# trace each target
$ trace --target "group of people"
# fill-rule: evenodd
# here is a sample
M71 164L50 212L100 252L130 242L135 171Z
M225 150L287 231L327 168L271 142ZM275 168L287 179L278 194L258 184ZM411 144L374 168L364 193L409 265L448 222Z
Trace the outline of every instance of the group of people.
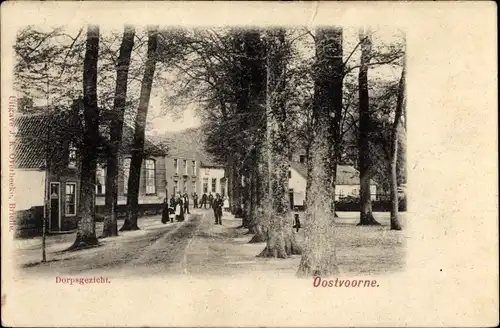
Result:
M213 208L213 205L215 200L219 194L218 194L214 197L211 192L207 194L208 193L204 193L200 199L195 191L192 193L193 203L193 207L196 208ZM225 209L229 209L229 200L226 196L223 199L223 208Z
M165 197L162 219L163 223L178 221L184 221L185 217L185 214L190 214L189 209L189 197L187 193L183 195L179 194L173 195L168 201Z
M185 214L190 214L189 210L190 198L186 192L182 195L178 193L170 198L170 200L164 199L164 206L162 218L163 223L178 221L176 222L184 221L185 217ZM193 204L193 208L207 208L207 202L209 207L213 209L215 218L215 224L222 225L222 214L223 210L229 210L229 199L226 197L222 198L218 192L214 197L211 192L207 195L205 192L201 198L201 203L198 202L198 196L195 191L192 194Z

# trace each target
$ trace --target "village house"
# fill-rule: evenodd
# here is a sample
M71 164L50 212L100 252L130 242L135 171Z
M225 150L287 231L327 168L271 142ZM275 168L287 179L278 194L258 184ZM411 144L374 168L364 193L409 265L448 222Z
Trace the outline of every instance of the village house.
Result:
M16 202L16 230L18 235L35 235L41 233L46 195L48 197L49 215L47 225L48 232L53 233L71 231L76 228L79 217L78 209L80 182L78 143L75 132L74 117L66 112L62 111L49 114L43 113L17 114L15 121L16 129L14 154L16 159L15 168ZM149 155L143 162L140 181L139 204L146 207L156 206L160 208L165 197L164 160L165 152L150 141L145 140L145 153ZM120 171L118 182L118 213L124 213L126 203L127 184L130 161L128 148L132 139L133 129L125 124L123 132L123 140L120 149L121 158L119 159ZM96 176L96 212L104 211L105 179L105 162L98 165Z
M215 195L215 193L225 194L227 193L223 167L213 163L205 154L191 150L179 151L175 150L169 150L169 154L165 159L166 166L165 173L165 179L167 186L167 192L170 197L176 193L187 194L191 197L194 191L199 197L204 193L211 193Z
M338 165L336 174L335 201L338 201L348 197L358 198L360 185L359 172L354 167L347 165ZM305 207L305 200L307 176L307 166L304 161L299 161L297 162L291 162L289 173L289 194L291 206ZM370 191L372 200L376 200L376 189L377 187L374 181L370 180Z
M200 198L203 193L214 193L227 194L227 190L223 166L216 164L209 154L207 154L203 147L204 142L203 140L204 136L202 132L199 128L192 128L171 134L166 138L161 139L168 144L169 149L168 154L165 158L165 179L167 187L168 198L177 193L183 194L187 193L192 203L191 195L195 192Z
M223 166L212 163L208 163L202 162L200 176L201 190L201 194L205 193L208 195L210 192L214 197L216 194L220 194L223 197L227 195L227 180L225 176L225 171Z

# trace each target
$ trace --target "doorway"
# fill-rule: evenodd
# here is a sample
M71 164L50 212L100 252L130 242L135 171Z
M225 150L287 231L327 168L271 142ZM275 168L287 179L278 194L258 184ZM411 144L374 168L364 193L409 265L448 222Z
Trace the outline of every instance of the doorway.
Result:
M60 182L50 182L50 212L49 227L49 231L60 231L60 202L61 204L60 197Z

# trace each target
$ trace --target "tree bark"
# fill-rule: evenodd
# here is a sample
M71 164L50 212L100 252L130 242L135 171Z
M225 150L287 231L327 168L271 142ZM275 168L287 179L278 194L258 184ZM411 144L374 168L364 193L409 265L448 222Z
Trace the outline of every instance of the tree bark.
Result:
M256 180L256 201L255 212L253 216L253 220L250 225L249 231L254 234L249 243L256 243L265 242L267 238L265 227L267 222L270 211L269 204L269 196L268 173L266 158L263 152L264 146L259 151L255 172Z
M286 55L288 51L286 43L284 29L269 30L269 38L267 58L267 91L266 95L267 101L266 107L267 121L267 144L269 148L269 153L267 158L268 164L269 188L270 202L269 207L270 211L267 224L267 243L265 248L259 256L263 257L286 258L293 254L300 254L300 249L295 239L295 235L292 230L292 218L290 213L288 193L289 150L285 94Z
M250 225L251 216L252 208L252 175L250 171L250 170L245 174L243 175L244 185L242 190L243 192L243 210L242 217L243 215L242 225L243 227L248 228Z
M359 33L359 40L361 47L361 60L358 79L359 83L359 130L358 149L359 159L360 181L360 221L358 225L380 225L373 216L372 210L370 184L372 174L371 170L372 166L372 161L370 151L370 137L371 123L368 88L368 66L370 62L372 54L372 48L371 31L364 31L362 28Z
M336 255L334 214L335 210L335 183L336 171L340 150L340 124L342 109L343 51L342 47L343 33L341 28L332 28L328 29L317 29L316 34L316 69L314 81L313 117L314 131L314 137L309 154L307 194L307 199L304 249L298 271L298 276L330 276L339 273Z
M118 188L118 177L119 169L118 162L119 150L122 137L124 116L127 95L128 77L132 50L134 45L135 28L131 26L125 26L117 65L117 73L114 103L110 125L110 148L106 168L106 189L105 200L106 216L104 220L103 232L101 237L112 237L118 235L117 220Z
M402 230L402 228L399 219L399 201L397 185L397 170L398 148L398 131L400 124L401 118L405 105L406 100L405 91L405 82L406 68L404 64L399 84L399 89L394 121L391 133L391 186L390 190L391 198L391 216L390 218L391 230Z
M99 113L97 97L97 67L99 51L99 27L95 25L88 25L87 32L86 50L84 60L83 86L84 126L83 140L81 150L80 192L79 195L79 211L81 218L79 222L75 241L69 249L74 250L94 246L98 244L95 229L95 189L98 145L99 141Z
M142 82L139 103L135 123L134 138L132 146L129 178L128 182L127 205L127 216L123 225L120 231L129 230L139 230L137 223L138 219L138 204L141 168L144 157L144 151L145 129L151 92L157 58L158 34L158 26L148 28L148 44L147 57L144 74Z

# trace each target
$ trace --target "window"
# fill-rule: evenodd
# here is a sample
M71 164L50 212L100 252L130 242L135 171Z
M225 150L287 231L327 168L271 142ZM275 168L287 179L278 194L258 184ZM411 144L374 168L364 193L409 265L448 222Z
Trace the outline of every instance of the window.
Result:
M125 158L123 162L123 168L124 186L124 194L127 194L128 188L128 184L130 169L130 165L131 159L129 158Z
M68 163L68 167L72 168L76 168L77 160L77 150L74 144L74 143L71 142L69 145Z
M183 193L186 193L187 191L187 185L188 183L185 179L183 182Z
M174 159L174 163L175 173L178 173L178 160L176 159Z
M146 182L145 180L146 190L146 194L156 194L156 189L155 168L156 170L155 164L155 160L151 159L146 159L145 162L145 174Z
M300 155L299 159L300 163L305 163L306 161L306 156L304 155Z
M73 216L76 215L76 183L72 182L67 182L65 188L66 188L65 193L65 214L69 216Z
M216 181L217 181L216 179L212 179L211 185L211 189L214 194L216 191Z
M192 193L196 192L196 182L194 181L192 181L192 186L191 191Z
M292 173L290 169L288 172L288 178L291 179L292 175Z
M196 162L194 159L192 162L192 175L195 176L196 176Z
M97 167L96 174L96 195L101 195L105 194L105 170L102 166L98 165Z
M187 174L188 172L187 169L187 160L183 160L183 170L184 174L188 175Z
M208 191L208 178L204 178L203 181L203 193L207 193Z

